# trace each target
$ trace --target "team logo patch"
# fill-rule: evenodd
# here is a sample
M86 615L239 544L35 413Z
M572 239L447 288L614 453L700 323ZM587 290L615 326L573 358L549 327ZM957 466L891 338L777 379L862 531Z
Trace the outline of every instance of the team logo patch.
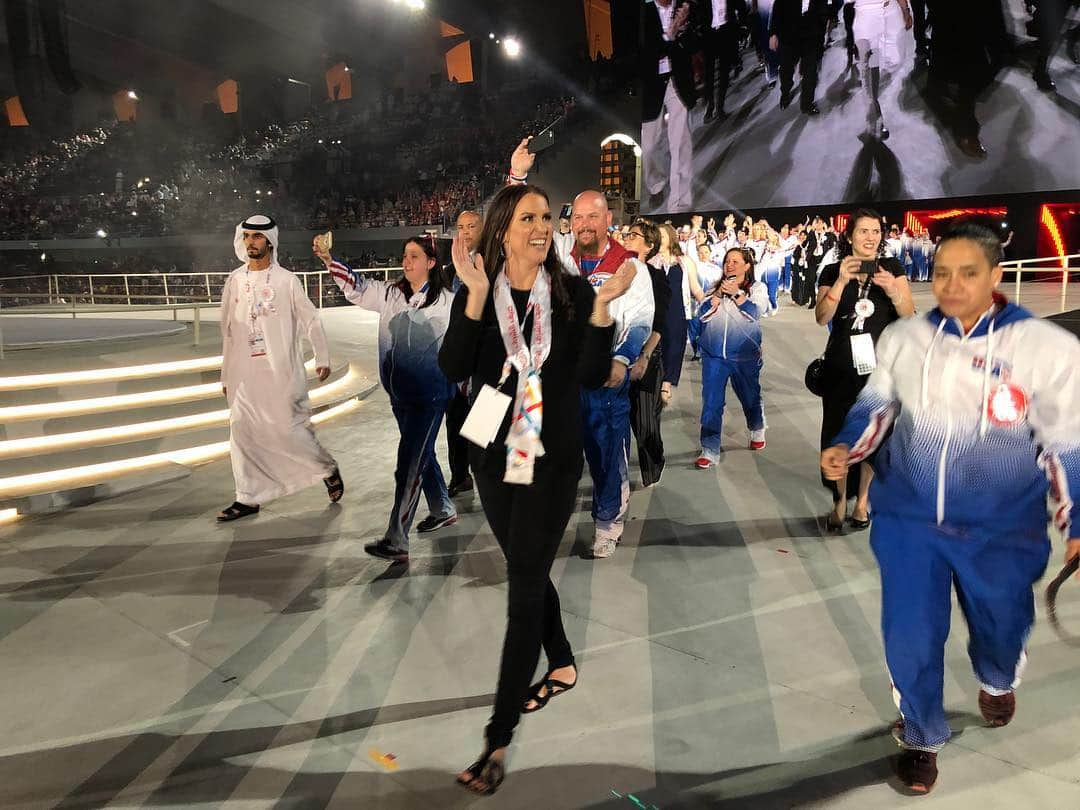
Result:
M1011 427L1025 421L1028 409L1028 397L1025 391L1017 385L1002 383L991 391L987 404L987 411L990 422L997 427Z
M611 277L611 273L600 271L602 272L595 272L589 275L587 281L595 288L599 288Z

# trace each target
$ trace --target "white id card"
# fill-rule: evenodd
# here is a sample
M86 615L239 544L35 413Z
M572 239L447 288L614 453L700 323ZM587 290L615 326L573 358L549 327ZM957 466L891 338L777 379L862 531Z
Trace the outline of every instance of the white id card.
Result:
M872 336L868 334L858 334L850 337L853 362L858 374L864 376L871 374L876 367L876 354Z
M485 384L481 389L460 431L460 435L482 448L488 447L494 439L511 404L512 398L489 385Z
M249 333L248 339L250 354L251 358L266 357L266 344L264 335L260 332L253 331Z

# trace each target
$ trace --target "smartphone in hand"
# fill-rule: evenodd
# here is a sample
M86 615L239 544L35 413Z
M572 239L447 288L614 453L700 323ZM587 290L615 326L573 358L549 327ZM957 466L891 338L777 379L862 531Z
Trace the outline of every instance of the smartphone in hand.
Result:
M533 154L538 153L554 145L555 137L553 126L548 127L530 139L528 146L528 151Z
M871 278L877 273L879 268L877 260L862 260L860 264L860 274L866 278Z

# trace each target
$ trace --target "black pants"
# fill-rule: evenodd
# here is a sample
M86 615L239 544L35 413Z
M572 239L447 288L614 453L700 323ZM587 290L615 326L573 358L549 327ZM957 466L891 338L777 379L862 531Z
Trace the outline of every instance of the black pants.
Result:
M493 714L485 733L489 747L496 748L509 745L537 666L541 646L546 653L549 670L572 665L574 658L563 628L558 594L550 578L550 570L576 502L580 475L539 475L531 486L505 484L501 477L484 470L475 470L475 482L488 523L506 557L509 589L508 616Z
M705 37L704 62L704 93L708 108L713 106L718 110L723 110L729 86L731 69L738 57L738 33L734 23L730 22L720 27L708 30Z
M1039 0L1034 19L1035 27L1038 38L1038 48L1035 69L1036 74L1047 72L1049 62L1060 43L1063 36L1067 13L1065 0Z
M650 486L659 480L665 465L664 447L662 438L660 421L662 408L660 393L664 376L661 352L654 351L647 370L642 379L631 384L630 393L630 417L631 427L637 442L639 462L643 486Z
M858 58L858 50L855 41L854 32L853 28L856 12L854 4L846 4L843 9L843 13L846 35L846 48L849 64Z
M923 56L928 55L929 51L927 36L928 24L928 17L926 0L910 0L910 4L913 20L913 31L917 54Z
M802 16L797 41L780 41L780 78L781 92L783 96L790 96L794 83L794 72L796 63L800 64L801 86L800 106L802 110L806 110L813 104L817 87L820 63L824 50L825 29L823 22L817 15L811 12Z
M469 412L469 401L467 396L458 392L449 400L446 416L446 435L447 439L450 473L450 485L459 483L469 475L469 463L468 459L469 441L460 437L460 431Z

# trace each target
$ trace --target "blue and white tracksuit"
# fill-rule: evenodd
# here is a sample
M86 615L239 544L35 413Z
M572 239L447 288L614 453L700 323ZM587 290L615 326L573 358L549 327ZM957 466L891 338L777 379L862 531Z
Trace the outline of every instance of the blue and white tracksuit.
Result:
M603 387L593 390L582 388L580 393L582 412L584 450L593 482L593 515L597 540L617 540L621 537L630 494L628 467L630 440L629 373L618 388ZM608 306L615 323L613 359L630 367L639 356L652 330L654 307L651 279L647 266L635 259L637 271L629 290ZM597 289L618 270L624 260L634 256L615 243L610 243L602 259L573 256L581 274Z
M774 314L778 308L778 302L777 298L787 257L782 250L772 248L767 246L758 261L756 270L767 288L769 307L761 316L766 316Z
M385 538L396 548L407 551L409 534L422 490L432 515L442 517L456 514L434 449L441 423L454 388L447 380L438 363L438 353L448 325L452 294L445 289L431 306L422 307L427 293L425 287L408 299L398 286L383 281L368 279L339 262L332 261L328 269L349 302L379 314L379 363L380 381L389 395L400 433L395 472L395 499Z
M763 365L761 318L769 309L768 293L764 284L757 282L751 286L749 297L739 307L731 298L723 297L714 310L712 298L708 298L699 306L698 317L702 324L700 347L702 359L702 374L701 455L711 461L718 461L721 450L721 437L727 385L729 380L742 406L749 431L763 431L766 427L759 375Z
M883 640L895 696L904 720L905 746L934 752L948 740L950 731L943 706L944 647L949 631L953 582L970 632L969 657L983 689L996 696L1017 687L1025 661L1024 645L1034 618L1033 583L1043 574L1048 558L1047 511L1056 530L1069 538L1080 512L1073 500L1080 484L1080 343L1069 333L1000 298L966 336L957 320L945 319L937 308L926 316L898 321L885 330L877 345L878 363L834 443L849 445L853 465L879 447L870 497L875 509L870 541L881 571Z

